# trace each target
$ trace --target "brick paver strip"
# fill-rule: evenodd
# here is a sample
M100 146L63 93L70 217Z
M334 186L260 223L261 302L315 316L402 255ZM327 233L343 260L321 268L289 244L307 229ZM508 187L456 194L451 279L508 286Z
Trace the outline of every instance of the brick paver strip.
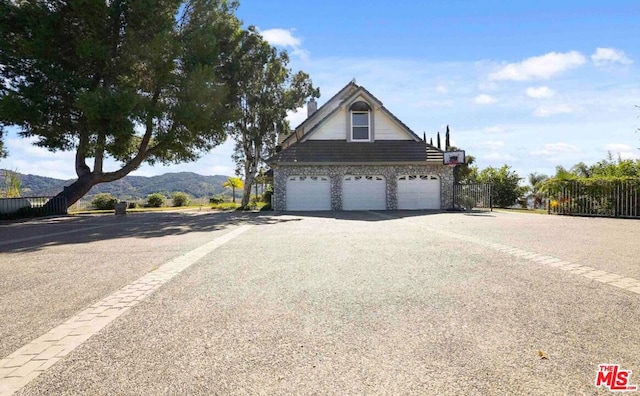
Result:
M125 312L145 298L185 269L219 247L242 234L253 226L249 225L243 225L185 254L170 261L96 303L86 308L62 324L52 329L6 357L0 360L0 396L13 394L102 329Z
M488 248L538 264L563 270L574 275L583 277L635 293L640 295L640 280L621 276L617 274L593 268L588 266L570 262L555 257L528 251L510 246L489 242L475 237L437 229L432 229L431 231L450 237L479 245ZM401 220L386 214L375 212L368 212L374 215L384 218L396 220ZM407 221L412 222L411 218L403 218L402 221Z
M572 274L600 282L635 293L640 294L640 280L624 277L617 274L593 268L588 266L570 262L551 256L539 254L499 244L491 243L487 242L475 237L439 230L435 231L453 238L459 239L486 247L538 264L550 267L554 267L568 272Z

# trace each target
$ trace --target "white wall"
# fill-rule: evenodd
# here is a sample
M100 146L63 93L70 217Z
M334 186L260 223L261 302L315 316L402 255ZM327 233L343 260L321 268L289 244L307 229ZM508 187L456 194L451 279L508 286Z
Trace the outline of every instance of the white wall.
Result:
M375 140L413 140L413 138L409 135L390 117L386 114L381 111L375 111L374 115L375 119L375 130L374 134Z
M309 138L309 140L346 140L347 132L347 125L346 110L343 109L336 113L329 119L324 122Z

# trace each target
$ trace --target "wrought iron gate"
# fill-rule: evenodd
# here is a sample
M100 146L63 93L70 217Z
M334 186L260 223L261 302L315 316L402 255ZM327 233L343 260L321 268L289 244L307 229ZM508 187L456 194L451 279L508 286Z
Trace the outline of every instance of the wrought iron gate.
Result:
M492 202L491 198L492 188L492 184L456 184L454 187L454 209L463 210L482 209L492 211Z

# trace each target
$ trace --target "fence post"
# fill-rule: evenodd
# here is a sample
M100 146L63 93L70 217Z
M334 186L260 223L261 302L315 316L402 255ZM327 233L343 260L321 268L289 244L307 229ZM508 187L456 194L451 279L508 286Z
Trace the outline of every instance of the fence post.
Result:
M492 202L492 185L488 185L489 199L489 203L490 211L492 212L493 207Z

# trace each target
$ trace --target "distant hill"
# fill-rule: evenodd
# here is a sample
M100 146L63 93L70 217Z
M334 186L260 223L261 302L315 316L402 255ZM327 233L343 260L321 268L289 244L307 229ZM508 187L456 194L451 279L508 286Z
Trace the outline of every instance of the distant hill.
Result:
M181 191L186 193L195 198L208 197L229 192L221 186L229 176L216 175L212 176L205 176L190 172L183 172L179 173L169 173L153 177L133 176L128 176L113 182L100 184L92 188L85 198L89 198L97 193L110 193L120 199L128 199L143 198L152 193L160 192L169 195L174 192ZM64 180L34 175L18 173L22 183L22 196L52 196L60 193L65 185L70 185L74 180ZM4 184L4 174L0 169L0 189Z

